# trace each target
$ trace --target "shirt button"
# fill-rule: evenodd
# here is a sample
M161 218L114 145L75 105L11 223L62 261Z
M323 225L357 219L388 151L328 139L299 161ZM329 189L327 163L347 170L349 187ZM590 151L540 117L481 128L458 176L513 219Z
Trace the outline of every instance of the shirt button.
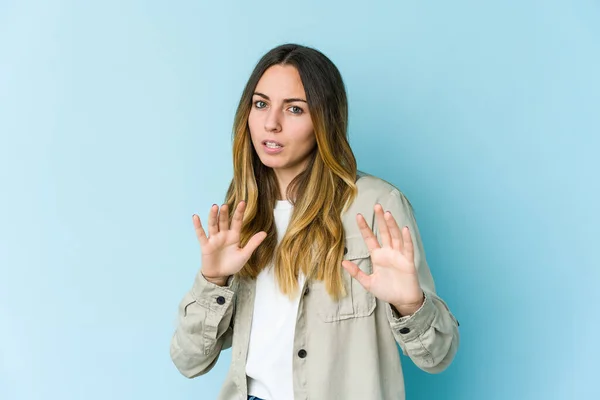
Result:
M298 356L303 359L307 356L307 352L303 349L301 349L300 351L299 349Z
M400 328L399 333L404 334L406 334L410 332L410 329L406 327L405 327L401 329Z
M221 305L225 304L226 301L224 297L222 296L218 296L216 300L219 305Z

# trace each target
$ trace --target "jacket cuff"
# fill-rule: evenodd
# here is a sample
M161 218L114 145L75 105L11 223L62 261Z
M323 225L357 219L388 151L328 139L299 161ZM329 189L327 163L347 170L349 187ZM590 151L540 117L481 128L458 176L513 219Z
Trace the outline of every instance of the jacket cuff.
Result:
M226 286L220 286L210 282L203 276L201 272L197 273L191 292L193 299L201 306L221 317L225 314L233 302L233 298L235 293L232 289L232 282L233 276L229 277Z
M393 333L397 340L401 342L409 342L416 339L431 327L436 314L437 310L432 300L428 294L424 291L424 303L413 315L400 317L391 304L387 304L386 311Z

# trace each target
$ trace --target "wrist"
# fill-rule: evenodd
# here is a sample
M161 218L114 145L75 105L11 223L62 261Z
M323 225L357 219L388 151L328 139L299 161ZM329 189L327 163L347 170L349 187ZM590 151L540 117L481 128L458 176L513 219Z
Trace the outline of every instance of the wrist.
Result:
M209 277L203 274L202 274L205 279L209 282L219 286L226 286L227 282L229 277Z
M425 300L424 292L421 292L421 296L420 300L411 303L398 305L396 304L391 304L393 308L397 311L400 316L403 317L412 315L418 311L423 305Z

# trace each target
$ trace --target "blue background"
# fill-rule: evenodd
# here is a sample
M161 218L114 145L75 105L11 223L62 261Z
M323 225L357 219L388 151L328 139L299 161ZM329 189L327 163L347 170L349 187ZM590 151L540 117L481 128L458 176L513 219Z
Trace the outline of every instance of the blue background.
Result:
M426 375L405 359L408 399L549 399L600 398L597 380L599 298L598 293L599 189L600 79L600 3L596 1L457 1L300 2L104 1L1 1L0 9L0 399L215 399L228 367L229 351L210 374L190 381L180 376L170 361L168 349L179 302L200 266L199 248L191 225L192 212L205 218L212 202L221 203L231 175L231 125L243 86L259 56L282 42L296 42L319 48L337 64L345 80L350 100L350 137L360 168L396 184L413 203L438 290L461 322L461 348L453 365L441 375Z

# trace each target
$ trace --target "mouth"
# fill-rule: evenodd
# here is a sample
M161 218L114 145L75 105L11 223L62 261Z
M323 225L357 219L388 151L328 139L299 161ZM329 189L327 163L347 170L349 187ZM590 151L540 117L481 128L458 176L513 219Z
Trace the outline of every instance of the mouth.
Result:
M270 149L277 149L285 147L280 143L276 141L270 140L264 140L262 143L264 146Z

